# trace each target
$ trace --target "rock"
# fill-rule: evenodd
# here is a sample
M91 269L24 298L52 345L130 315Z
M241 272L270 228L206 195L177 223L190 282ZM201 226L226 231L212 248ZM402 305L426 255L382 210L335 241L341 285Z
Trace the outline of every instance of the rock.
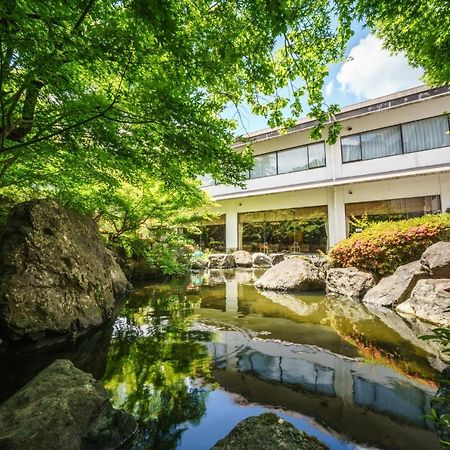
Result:
M41 372L19 391L0 405L0 448L7 450L39 450L44 449L86 450L118 448L134 434L136 427L135 419L125 411L113 409L103 386L90 375L76 368L67 360L57 360Z
M252 256L252 263L253 267L270 267L272 266L272 262L271 257L263 253L254 253Z
M191 261L191 269L194 270L204 270L208 268L209 262L207 259L201 258L192 258Z
M392 307L404 301L409 297L412 290L415 286L418 280L428 277L419 261L417 261L405 265L399 266L393 274L384 278L375 286L367 292L363 299L364 303L380 306L387 306Z
M348 268L333 268L328 270L326 280L326 290L327 294L335 296L340 296L357 300L359 300L365 295L367 291L375 285L375 278L371 273L360 270L354 267L350 267Z
M240 250L242 251L237 251L233 253L234 259L235 259L235 263L237 267L251 267L252 265L252 257L250 253L246 251Z
M286 256L282 253L279 253L275 254L271 254L270 256L272 265L275 265L282 261L284 261L285 257Z
M438 434L439 438L442 442L450 442L450 427L448 424L448 417L450 417L450 365L442 371L440 385L437 392L431 401L431 407L436 411L436 420L434 420L434 425ZM441 448L446 448L446 446L442 446Z
M132 288L110 251L106 249L102 238L95 224L91 219L63 207L53 200L34 200L15 206L9 216L0 239L0 335L11 340L40 339L49 335L67 335L89 329L105 322L112 317L117 297L129 292Z
M234 256L231 254L210 254L209 257L209 268L212 269L220 269L233 268L235 267L235 263Z
M255 283L255 287L263 289L267 289L283 291L291 290L304 291L313 291L322 290L326 287L324 281L320 276L319 269L309 262L304 259L296 257L284 260L266 271L259 280Z
M445 242L441 241L434 244L427 248L421 257L420 262L426 271L430 273L433 278L450 278L450 242Z
M420 319L430 323L445 327L450 326L450 293L444 290L450 287L450 279L425 279L418 281L411 294L410 298L396 307L396 310L400 313L408 315L412 315Z
M257 448L259 450L324 450L328 448L316 438L298 430L291 424L275 414L271 413L264 413L258 416L248 418L242 421L223 439L217 442L211 450L245 450Z

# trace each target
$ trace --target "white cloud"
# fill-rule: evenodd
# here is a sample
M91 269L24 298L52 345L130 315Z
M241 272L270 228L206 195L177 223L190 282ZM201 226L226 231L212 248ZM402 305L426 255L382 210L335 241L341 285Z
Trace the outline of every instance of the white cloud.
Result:
M342 91L352 94L361 99L369 99L389 94L398 91L423 84L419 77L422 75L422 70L409 66L405 56L402 54L391 56L389 52L382 48L382 41L371 34L360 40L358 44L350 50L349 59L341 67L336 77Z
M325 93L325 94L327 97L330 96L334 88L334 82L335 81L331 80L326 85L324 89Z

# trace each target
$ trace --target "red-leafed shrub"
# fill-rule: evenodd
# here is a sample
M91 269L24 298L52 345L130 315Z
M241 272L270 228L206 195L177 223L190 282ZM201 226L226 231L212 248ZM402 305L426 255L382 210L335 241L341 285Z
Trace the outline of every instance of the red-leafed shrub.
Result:
M390 275L399 266L419 259L424 250L432 244L439 241L450 241L450 214L440 214L438 215L427 215L423 217L392 222L380 222L372 224L361 232L354 234L349 238L338 243L330 250L329 255L332 265L338 267L355 267L373 272L381 276Z

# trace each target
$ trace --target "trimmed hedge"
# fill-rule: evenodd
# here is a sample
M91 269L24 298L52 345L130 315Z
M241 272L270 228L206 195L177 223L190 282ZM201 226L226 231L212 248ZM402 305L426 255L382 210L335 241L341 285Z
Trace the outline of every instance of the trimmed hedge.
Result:
M328 252L332 265L338 267L355 267L370 271L380 276L385 276L394 272L396 268L402 265L419 259L424 250L432 244L439 241L450 241L450 213L435 215L427 215L417 218L391 222L380 222L372 224L361 232L354 234L349 238L338 243Z

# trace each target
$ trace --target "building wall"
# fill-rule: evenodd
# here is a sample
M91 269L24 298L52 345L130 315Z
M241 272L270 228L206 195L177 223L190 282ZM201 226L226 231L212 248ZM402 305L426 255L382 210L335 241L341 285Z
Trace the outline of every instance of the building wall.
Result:
M326 158L326 167L312 169L303 171L248 180L246 188L241 189L230 186L218 185L205 188L219 204L218 211L226 216L226 249L235 249L239 247L238 213L277 209L296 208L326 205L328 210L328 244L331 246L346 237L347 229L344 204L434 195L440 195L442 210L450 209L450 146L441 148L362 161L342 163L340 141L332 145L325 144ZM342 121L343 129L341 136L348 135L441 115L450 110L450 94L431 98L402 106L350 118ZM309 143L309 130L303 130L255 142L253 148L256 155L303 145Z

